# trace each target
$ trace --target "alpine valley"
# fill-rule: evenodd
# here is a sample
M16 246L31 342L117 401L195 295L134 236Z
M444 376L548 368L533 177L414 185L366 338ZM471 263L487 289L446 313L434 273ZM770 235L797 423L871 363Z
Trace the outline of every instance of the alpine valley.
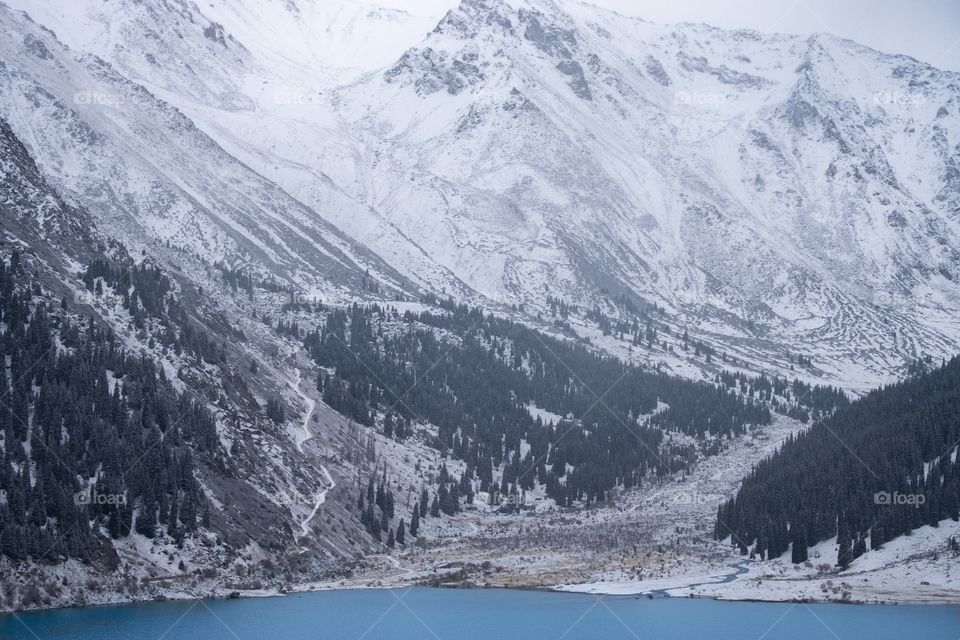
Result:
M593 593L701 595L733 599L952 602L960 600L960 129L960 74L825 34L802 36L723 30L700 24L658 25L571 0L465 0L442 16L346 0L0 0L0 510L0 605L12 609L186 597L273 594L295 590L417 585L544 587Z

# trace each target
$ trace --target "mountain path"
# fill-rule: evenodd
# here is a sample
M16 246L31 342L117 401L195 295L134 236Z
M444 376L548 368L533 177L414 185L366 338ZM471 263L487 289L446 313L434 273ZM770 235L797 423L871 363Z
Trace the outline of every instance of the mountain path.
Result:
M302 431L296 437L296 445L300 453L304 452L303 445L315 436L310 427L310 421L316 408L316 401L300 388L303 381L302 371L298 368L296 380L290 382L291 387L301 398L305 405L306 409L302 425ZM315 502L308 516L300 524L301 530L300 537L306 537L309 532L309 525L321 506L325 503L328 492L336 487L336 483L326 466L320 465L326 480L326 487L315 494Z

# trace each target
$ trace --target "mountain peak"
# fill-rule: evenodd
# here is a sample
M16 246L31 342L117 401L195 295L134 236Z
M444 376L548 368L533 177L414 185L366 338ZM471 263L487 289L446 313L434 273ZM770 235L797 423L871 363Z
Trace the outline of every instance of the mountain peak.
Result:
M471 38L476 36L479 30L488 27L498 28L508 33L513 33L515 14L509 5L502 0L462 0L458 7L450 10L438 24L434 31L436 33L448 33L463 38Z

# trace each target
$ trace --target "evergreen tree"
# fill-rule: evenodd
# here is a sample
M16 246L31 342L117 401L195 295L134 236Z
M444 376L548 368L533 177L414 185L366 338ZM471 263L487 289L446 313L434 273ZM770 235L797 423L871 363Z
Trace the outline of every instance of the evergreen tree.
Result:
M714 535L720 540L735 535L751 544L762 539L768 556L781 555L792 542L794 563L806 561L805 547L836 536L838 546L837 565L845 569L868 548L879 549L884 543L926 524L932 526L959 513L960 464L951 456L960 438L960 423L953 419L960 396L960 358L954 358L936 371L920 366L905 381L876 390L854 403L845 402L836 390L760 378L751 381L751 388L761 396L805 396L811 410L822 417L807 431L789 439L774 456L759 463L741 485L740 492L719 509ZM893 500L893 495L909 499L905 505ZM721 375L721 384L737 383Z
M411 518L409 531L412 536L417 537L418 535L420 520L420 507L419 503L415 503Z

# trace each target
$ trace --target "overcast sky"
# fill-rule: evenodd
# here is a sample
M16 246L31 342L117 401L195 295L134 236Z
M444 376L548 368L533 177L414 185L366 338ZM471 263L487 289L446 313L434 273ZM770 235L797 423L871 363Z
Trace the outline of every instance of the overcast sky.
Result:
M903 53L942 68L960 71L960 0L613 0L592 0L592 4L660 23L701 22L724 28L751 28L759 31L801 34L828 32L889 53ZM401 7L415 13L441 15L448 9L458 4L459 0L380 0L379 4ZM558 0L562 3L575 0Z

